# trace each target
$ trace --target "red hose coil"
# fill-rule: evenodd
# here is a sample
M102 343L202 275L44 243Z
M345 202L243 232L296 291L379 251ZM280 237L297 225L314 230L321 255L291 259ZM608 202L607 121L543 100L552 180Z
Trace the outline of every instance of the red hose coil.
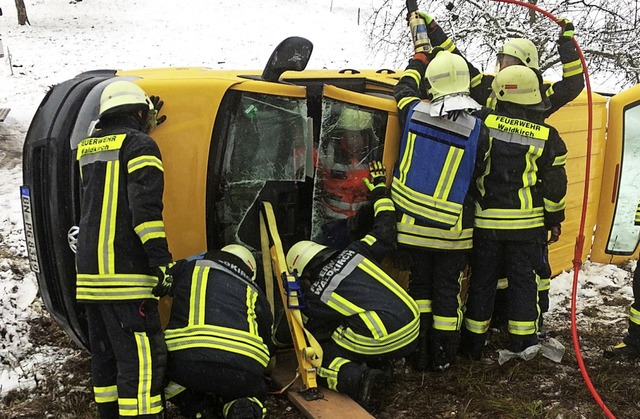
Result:
M587 387L596 401L607 417L615 419L613 413L609 410L593 385L590 379L581 354L576 321L576 310L577 288L580 268L582 264L582 252L585 238L584 233L586 218L590 177L592 134L593 117L592 108L592 93L588 71L585 59L581 49L574 37L572 41L579 55L582 66L584 72L588 103L588 125L585 180L579 233L576 239L573 264L574 270L571 304L571 325L573 345L579 367L583 378ZM539 7L533 4L517 0L494 0L492 1L509 3L532 9L541 14L558 23L558 19L554 15Z

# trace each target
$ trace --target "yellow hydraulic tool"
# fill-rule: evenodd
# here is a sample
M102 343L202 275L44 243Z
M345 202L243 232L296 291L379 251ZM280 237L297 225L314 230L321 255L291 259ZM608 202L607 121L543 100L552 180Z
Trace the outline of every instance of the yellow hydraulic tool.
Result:
M271 277L276 279L282 300L286 317L292 337L299 372L306 390L305 399L310 400L323 397L317 387L316 376L322 362L322 348L314 337L304 328L301 311L302 305L302 292L298 279L288 271L285 255L282 247L272 206L270 202L262 202L260 217L261 240L262 246L265 280L268 289ZM271 256L271 266L267 263L264 256L268 252Z

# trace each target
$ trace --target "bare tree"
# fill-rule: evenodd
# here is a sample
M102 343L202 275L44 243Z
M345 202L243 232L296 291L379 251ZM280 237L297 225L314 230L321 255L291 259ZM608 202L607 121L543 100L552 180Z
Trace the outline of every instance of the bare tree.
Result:
M539 49L541 70L548 70L560 63L556 48L559 31L559 26L545 17L529 9L506 3L483 0L452 0L448 2L430 2L426 5L419 4L421 9L433 16L470 61L479 67L490 71L494 68L496 51L506 39L513 37L525 37L531 39ZM640 20L638 0L625 1L595 0L548 0L538 5L557 17L570 19L575 25L575 36L584 54L590 74L603 77L612 75L618 88L640 83ZM404 2L388 0L379 0L368 21L371 49L399 64L409 56L412 48L408 34ZM538 0L529 0L532 4L538 4Z
M19 25L31 24L30 23L28 17L24 0L15 0L15 5L16 5L18 21Z

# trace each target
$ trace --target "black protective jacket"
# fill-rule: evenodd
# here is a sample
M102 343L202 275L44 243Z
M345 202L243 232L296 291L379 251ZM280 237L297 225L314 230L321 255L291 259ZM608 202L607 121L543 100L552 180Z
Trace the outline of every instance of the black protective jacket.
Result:
M151 268L170 263L173 258L168 248L162 214L163 206L164 171L159 148L152 138L139 130L139 124L133 117L125 118L115 123L111 122L100 127L94 136L80 141L77 156L80 165L82 186L81 211L76 259L77 271L77 299L86 302L132 300L154 298L151 291L158 281Z

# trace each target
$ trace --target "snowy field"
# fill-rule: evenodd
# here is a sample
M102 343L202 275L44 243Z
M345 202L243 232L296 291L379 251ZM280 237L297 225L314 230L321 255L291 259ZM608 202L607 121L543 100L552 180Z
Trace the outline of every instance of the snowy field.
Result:
M0 59L0 107L11 107L10 115L0 125L0 277L0 398L14 388L31 388L38 378L67 358L78 354L54 352L49 347L35 347L28 339L27 319L40 317L44 309L39 297L35 275L28 272L20 203L19 189L22 179L21 164L22 144L31 119L48 88L86 70L110 68L119 69L172 66L206 66L219 69L261 69L275 46L283 39L293 35L306 37L314 43L314 52L307 68L394 68L397 64L378 61L368 48L366 18L372 4L370 0L333 1L283 0L266 0L259 2L192 0L187 2L128 0L25 0L31 26L17 26L14 1L0 0L4 15L0 17L0 35L4 45L4 57ZM626 322L627 307L602 305L604 294L631 302L630 272L614 266L586 263L581 271L578 289L578 313L588 307L599 307L603 322ZM551 287L551 304L548 326L553 327L554 322L567 322L573 273L568 271L553 279ZM579 313L578 320L579 328L590 327ZM626 269L635 267L634 261Z

